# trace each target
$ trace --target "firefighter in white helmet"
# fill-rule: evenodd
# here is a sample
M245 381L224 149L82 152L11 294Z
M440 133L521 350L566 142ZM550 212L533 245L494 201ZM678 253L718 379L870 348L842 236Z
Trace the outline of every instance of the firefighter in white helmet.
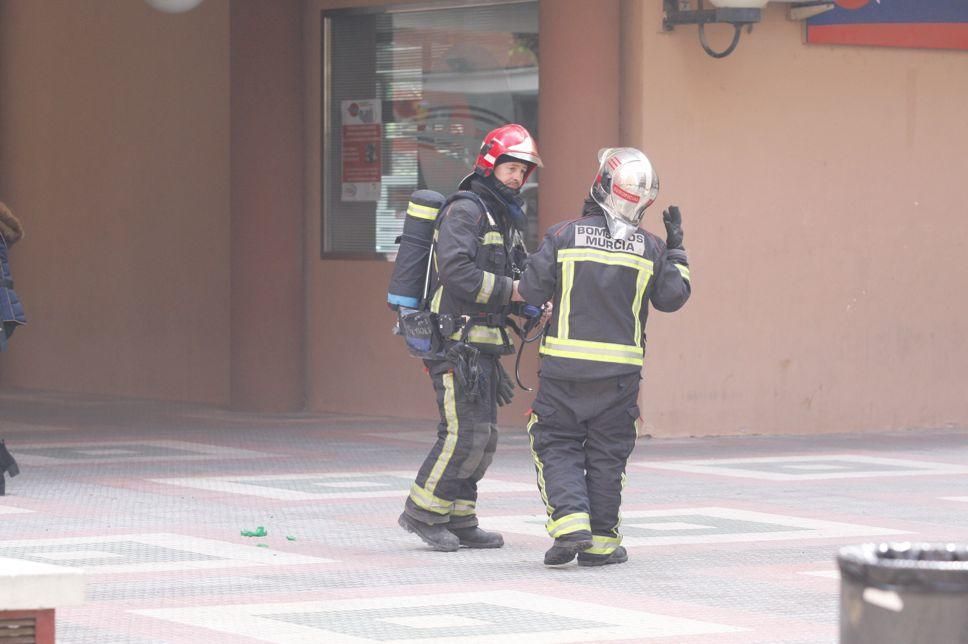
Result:
M690 277L678 207L672 206L663 213L667 235L665 241L638 227L646 210L658 194L658 180L651 163L641 151L631 148L608 148L599 152L600 167L580 218L551 226L515 289L514 297L538 306L552 298L555 310L540 346L541 362L539 385L528 426L540 493L547 509L547 532L556 541L543 558L546 565L562 565L576 558L584 567L626 562L627 554L621 543L619 510L627 460L634 448L639 411L637 401L645 348L645 327L650 305L664 313L679 310L691 295Z

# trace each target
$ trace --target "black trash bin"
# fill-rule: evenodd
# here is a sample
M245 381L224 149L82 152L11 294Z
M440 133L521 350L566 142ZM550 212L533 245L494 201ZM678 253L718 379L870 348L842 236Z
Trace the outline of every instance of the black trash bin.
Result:
M840 644L968 644L968 545L895 543L891 544L868 544L842 548L837 559L841 575Z

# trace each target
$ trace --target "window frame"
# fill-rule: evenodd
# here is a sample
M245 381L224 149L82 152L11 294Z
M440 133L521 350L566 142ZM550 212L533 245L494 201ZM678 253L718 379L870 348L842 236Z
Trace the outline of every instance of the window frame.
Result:
M330 99L332 92L332 19L339 16L356 15L369 15L385 13L407 13L506 5L539 4L539 0L449 0L445 2L434 2L430 0L423 0L418 2L325 9L320 11L320 52L321 62L320 109L321 113L320 148L320 210L318 214L320 223L319 256L320 260L353 260L395 262L395 253L327 250L327 206L329 190L336 189L327 178L333 146L332 117Z

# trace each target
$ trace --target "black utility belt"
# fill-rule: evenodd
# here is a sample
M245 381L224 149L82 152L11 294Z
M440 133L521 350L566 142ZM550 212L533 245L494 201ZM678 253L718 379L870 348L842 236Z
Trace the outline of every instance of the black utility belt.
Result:
M496 313L462 315L458 314L438 314L424 309L420 310L402 307L398 308L398 324L395 332L403 337L411 354L416 357L427 359L439 359L443 357L446 349L446 340L456 333L461 332L461 343L466 342L468 333L473 326L481 325L502 328L502 337L507 338L502 326L510 321L506 314Z
M5 288L12 289L14 288L14 284L13 280L9 279L0 279L0 287Z

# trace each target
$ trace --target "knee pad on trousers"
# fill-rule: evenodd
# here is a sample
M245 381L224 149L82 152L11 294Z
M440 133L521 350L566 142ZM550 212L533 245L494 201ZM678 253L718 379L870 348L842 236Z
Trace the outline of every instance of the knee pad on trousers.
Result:
M464 479L469 477L479 469L492 443L496 446L496 441L497 435L493 425L489 423L479 423L474 425L471 438L471 443L466 457L460 465L458 469L458 478ZM491 457L493 454L493 447L491 450Z
M480 480L492 462L495 453L498 440L498 430L496 425L491 425L490 437L483 453L481 461L470 477L475 480Z

